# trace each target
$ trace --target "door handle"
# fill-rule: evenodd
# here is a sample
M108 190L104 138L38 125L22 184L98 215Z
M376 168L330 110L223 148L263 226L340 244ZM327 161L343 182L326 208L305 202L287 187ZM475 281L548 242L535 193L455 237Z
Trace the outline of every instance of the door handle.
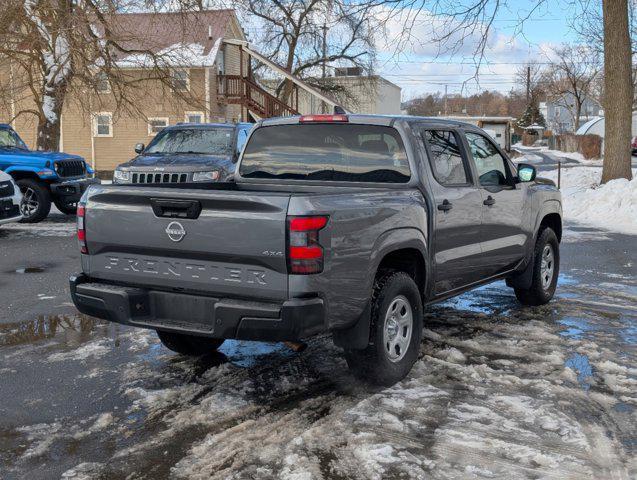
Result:
M450 202L446 199L444 199L442 203L437 206L438 210L443 211L448 211L452 209L453 207L452 203Z
M493 197L489 196L483 202L483 204L487 206L491 206L495 204L495 200Z

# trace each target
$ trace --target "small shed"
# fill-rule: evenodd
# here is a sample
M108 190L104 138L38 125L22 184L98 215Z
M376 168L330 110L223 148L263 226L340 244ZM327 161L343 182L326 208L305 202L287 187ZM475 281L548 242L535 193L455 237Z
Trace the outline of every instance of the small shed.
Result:
M604 139L605 133L605 120L603 116L599 116L601 117L596 117L581 125L575 134L579 135L596 134ZM637 136L637 111L633 111L632 117L632 121L631 132L632 136Z
M506 151L510 151L511 143L511 126L514 119L512 117L480 116L473 117L467 116L447 116L443 118L469 123L475 125L484 130L497 142L500 147Z

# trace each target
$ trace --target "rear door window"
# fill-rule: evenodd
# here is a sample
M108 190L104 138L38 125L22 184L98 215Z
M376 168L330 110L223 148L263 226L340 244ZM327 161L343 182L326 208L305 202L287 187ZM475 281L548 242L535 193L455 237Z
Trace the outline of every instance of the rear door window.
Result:
M403 142L397 130L391 127L372 125L340 124L296 124L261 127L254 132L245 148L239 174L247 178L270 178L334 181L370 182L403 183L410 179L410 169Z
M444 186L459 185L465 185L469 183L469 178L467 166L462 157L462 153L460 149L460 143L456 133L449 130L425 130L422 132L423 138L428 146L430 155L430 161L434 176L439 183Z

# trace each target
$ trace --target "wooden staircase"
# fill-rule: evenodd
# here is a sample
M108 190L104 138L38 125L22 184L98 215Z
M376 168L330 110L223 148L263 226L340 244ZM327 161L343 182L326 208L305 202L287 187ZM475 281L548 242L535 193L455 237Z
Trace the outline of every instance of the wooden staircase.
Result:
M252 114L255 119L282 116L298 115L298 89L292 97L296 99L296 104L294 107L287 104L267 91L250 78L245 76L237 75L218 75L218 94L229 104L238 104L243 106Z
M289 72L282 67L250 47L246 41L231 39L224 40L224 46L228 48L237 48L239 52L239 75L217 75L218 83L218 97L228 104L240 104L254 119L284 116L299 115L299 91L303 91L305 95L310 95L321 102L336 113L347 113L344 109L338 105L334 99ZM287 103L278 98L259 85L254 78L252 70L252 60L258 62L285 79L290 92ZM244 55L248 56L247 67L247 72L244 72ZM302 112L305 114L318 112ZM245 118L242 110L242 118Z

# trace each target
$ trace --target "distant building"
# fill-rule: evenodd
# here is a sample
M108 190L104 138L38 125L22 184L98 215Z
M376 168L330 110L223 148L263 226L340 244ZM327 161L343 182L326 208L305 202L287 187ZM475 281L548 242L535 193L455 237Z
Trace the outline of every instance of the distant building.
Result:
M558 99L552 99L545 102L540 102L539 108L546 121L547 129L552 131L555 134L572 133L576 130L575 125L576 125L573 113L575 110L575 102L572 94L568 94ZM579 123L581 125L598 116L602 115L602 108L597 102L591 99L587 98L582 105Z
M603 142L605 137L605 118L602 116L596 117L583 124L579 128L576 133L579 135L588 135L592 134L597 135L601 137ZM632 117L631 134L633 136L637 136L637 111L633 111ZM602 144L602 150L603 148L603 143Z
M443 118L469 123L475 125L484 130L497 142L500 147L506 151L510 151L511 143L511 125L514 119L510 117L482 116L471 117L469 116L446 116Z
M396 115L401 114L401 88L383 77L376 75L364 75L360 67L348 67L344 68L335 68L334 76L330 76L327 80L332 87L340 87L342 91L334 90L331 94L346 110L359 114L379 114ZM301 114L319 113L323 112L323 102L318 98L303 91L299 91L298 110ZM261 79L260 83L273 93L279 81ZM318 83L321 79L315 79L314 83Z

